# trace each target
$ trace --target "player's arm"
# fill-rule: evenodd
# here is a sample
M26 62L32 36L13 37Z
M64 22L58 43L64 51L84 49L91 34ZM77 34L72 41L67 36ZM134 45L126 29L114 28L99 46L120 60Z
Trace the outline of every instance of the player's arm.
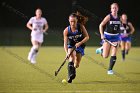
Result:
M104 28L103 30L104 27L110 19L110 17L111 16L107 15L100 24L99 26L99 30L101 37L101 39L104 39L104 32L103 34L104 30L103 32Z
M48 29L49 28L47 20L44 18L44 27L43 32L46 32Z
M68 51L68 45L67 47L68 41L68 37L67 36L68 32L68 28L66 28L63 33L64 41L64 49L67 55Z
M89 36L87 31L84 25L81 25L81 29L83 33L84 37L84 39L78 43L77 42L75 46L78 47L89 40Z
M31 30L33 30L32 24L28 22L26 25L26 27L30 29Z
M32 25L33 23L34 18L32 16L28 22L27 21L26 27L30 29L31 30L33 30L34 29Z
M131 35L134 33L135 29L131 22L128 22L128 24L130 28L131 31L130 32Z
M48 29L49 28L48 23L46 23L44 28L43 31L44 32L46 32Z

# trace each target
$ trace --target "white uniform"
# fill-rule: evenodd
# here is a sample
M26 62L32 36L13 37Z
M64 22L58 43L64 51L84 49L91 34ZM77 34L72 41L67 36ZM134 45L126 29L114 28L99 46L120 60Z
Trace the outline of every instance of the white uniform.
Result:
M43 42L43 28L46 23L47 25L47 20L45 18L41 17L40 19L36 19L36 17L31 17L29 21L27 22L31 24L32 24L33 29L31 33L31 39L37 41L41 43Z

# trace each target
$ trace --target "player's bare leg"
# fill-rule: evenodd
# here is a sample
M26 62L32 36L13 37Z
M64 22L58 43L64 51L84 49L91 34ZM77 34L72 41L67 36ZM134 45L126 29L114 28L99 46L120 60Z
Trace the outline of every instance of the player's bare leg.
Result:
M74 66L76 68L78 68L81 60L82 59L82 55L80 53L76 53L76 56Z
M125 48L126 50L125 49L125 54L129 54L128 53L131 47L131 42L126 42Z
M121 45L122 57L123 62L125 59L125 42L121 41Z
M111 45L109 43L105 42L103 44L103 53L102 54L103 58L108 58L110 51L110 49Z

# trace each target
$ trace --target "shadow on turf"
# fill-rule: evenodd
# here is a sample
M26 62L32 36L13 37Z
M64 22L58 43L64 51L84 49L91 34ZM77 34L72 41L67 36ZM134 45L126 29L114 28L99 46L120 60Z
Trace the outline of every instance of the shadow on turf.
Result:
M95 81L83 82L79 82L73 84L140 84L140 83L139 79L138 81Z
M127 72L127 74L139 75L140 75L140 73L132 72Z
M108 70L108 67L102 62L100 62L92 58L91 56L85 55L85 59L86 58L92 62L93 63L98 65L107 70ZM129 80L130 82L130 79L119 73L115 71L114 70L114 74L115 76L120 78L124 80Z
M139 60L140 60L139 58L132 58L130 57L126 59L131 60L131 62L137 61L135 62L140 62Z
M130 77L127 77L115 71L114 70L114 75L117 77L121 78L123 81L122 82L120 81L96 81L92 82L91 80L91 82L83 83L84 84L93 84L102 83L115 84L122 84L126 83L133 84L140 84L140 81L135 81L128 78ZM99 62L91 57L87 55L85 55L85 59L86 58L95 64L96 64L107 70L107 67L104 63L100 62ZM130 74L134 74L137 75L135 74L140 75L140 73L132 73ZM81 84L82 84L82 83L81 82Z

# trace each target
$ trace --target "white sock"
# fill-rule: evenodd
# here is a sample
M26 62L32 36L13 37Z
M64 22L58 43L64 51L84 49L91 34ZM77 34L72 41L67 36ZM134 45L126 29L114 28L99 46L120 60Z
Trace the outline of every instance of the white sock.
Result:
M35 52L32 56L31 61L36 61L37 52L36 54Z
M34 54L35 54L35 50L34 47L32 47L28 55L28 60L31 60Z

